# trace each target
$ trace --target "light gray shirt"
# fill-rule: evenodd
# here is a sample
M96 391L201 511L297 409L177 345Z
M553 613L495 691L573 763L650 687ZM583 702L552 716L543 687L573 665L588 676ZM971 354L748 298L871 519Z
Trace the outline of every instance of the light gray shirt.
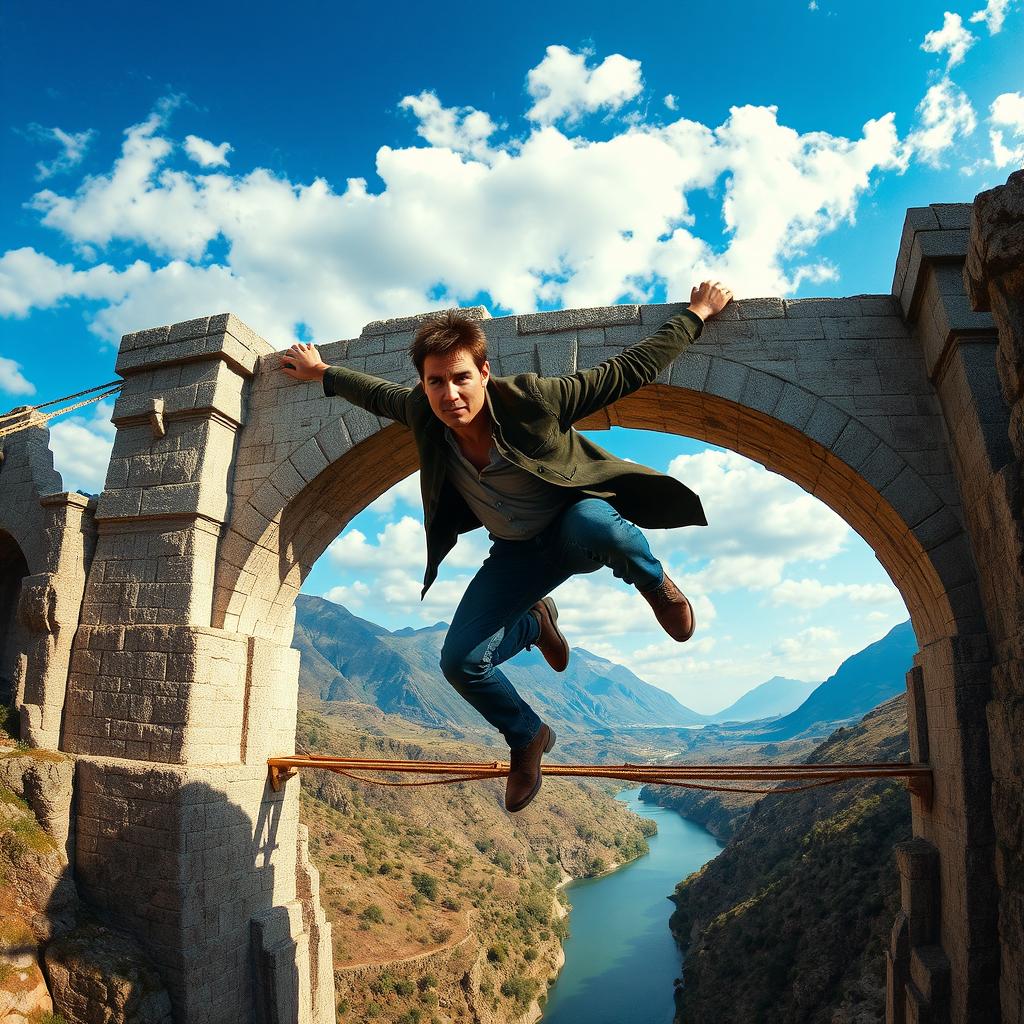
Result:
M446 465L448 477L486 529L495 537L508 540L525 540L535 536L551 523L571 498L569 491L539 479L505 459L492 443L489 454L490 462L479 472L463 455L451 430L445 427L446 442Z

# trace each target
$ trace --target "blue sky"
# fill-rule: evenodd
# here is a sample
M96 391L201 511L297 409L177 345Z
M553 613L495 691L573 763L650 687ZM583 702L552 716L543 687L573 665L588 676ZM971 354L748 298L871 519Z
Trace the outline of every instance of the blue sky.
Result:
M483 301L494 313L682 297L702 275L725 278L740 296L887 293L906 207L968 200L1024 163L1021 3L803 3L641 4L530 4L348 5L180 4L171 9L133 4L7 3L0 14L0 210L0 399L6 407L42 401L112 379L121 333L229 309L277 345L353 337L367 320ZM900 605L873 607L861 586L889 586L869 551L850 534L823 560L806 559L783 537L731 524L751 546L749 571L708 540L686 546L662 537L672 567L704 589L707 651L665 655L640 628L617 639L580 621L575 639L619 655L702 711L777 671L813 679L902 616ZM744 474L764 471L695 442L620 432L597 441L663 469L673 468L725 496ZM52 444L66 487L100 490L113 433L106 403L53 424ZM366 582L332 556L319 562L305 589L321 593ZM416 511L396 497L353 525L372 547L378 533ZM397 596L389 608L369 598L362 613L388 622L443 610L407 607ZM779 489L769 496L783 510L799 498ZM815 524L829 537L828 511Z

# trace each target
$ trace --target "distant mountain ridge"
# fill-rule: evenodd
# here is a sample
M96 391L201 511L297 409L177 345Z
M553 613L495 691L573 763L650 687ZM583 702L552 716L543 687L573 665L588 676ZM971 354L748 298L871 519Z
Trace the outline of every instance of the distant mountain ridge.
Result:
M729 706L709 717L711 721L722 723L731 721L745 722L781 716L803 703L820 684L819 682L808 682L780 676L775 676L750 690Z
M299 594L296 604L296 625L293 645L301 651L300 686L324 700L357 700L435 727L487 728L477 712L462 699L442 677L437 664L447 626L446 622L419 629L405 628L392 632L322 598ZM672 695L640 679L626 668L579 648L573 650L567 671L555 676L536 649L521 654L501 667L543 718L570 730L639 726L682 726L703 724L708 718L679 703Z
M906 687L905 675L911 668L918 644L909 618L894 627L884 636L843 661L834 674L829 677L793 712L758 729L750 737L769 742L816 734L827 735L837 725L855 720L880 704L904 692Z
M580 648L574 649L566 672L554 675L537 649L522 652L501 668L539 714L559 729L592 733L617 729L710 726L725 733L740 733L765 742L826 733L903 691L917 643L908 620L847 660L821 685L775 676L714 715L698 714L665 691L641 679L625 667ZM463 700L442 677L437 664L448 623L391 631L323 598L300 594L296 603L296 624L293 645L301 651L300 687L324 700L356 700L431 727L473 731L488 728L476 711Z

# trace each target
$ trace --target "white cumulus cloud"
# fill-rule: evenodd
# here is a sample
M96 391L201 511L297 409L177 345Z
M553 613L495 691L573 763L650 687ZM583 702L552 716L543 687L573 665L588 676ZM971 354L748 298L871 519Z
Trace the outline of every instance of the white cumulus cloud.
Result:
M967 52L976 41L974 34L964 26L960 14L945 11L942 29L928 31L920 47L927 52L938 53L946 52L948 55L946 69L947 71L963 62Z
M471 107L457 108L445 108L434 92L425 91L415 96L409 95L401 100L399 106L412 112L418 121L417 133L433 146L450 149L454 152L466 154L478 160L491 161L496 155L487 141L498 128L487 113Z
M36 165L36 178L41 181L74 168L82 161L95 134L94 130L90 129L79 132L68 132L58 127L47 128L33 122L28 129L30 135L40 140L56 142L60 148L58 154L49 161L39 161Z
M20 364L11 358L0 356L0 390L10 394L20 395L25 394L34 394L36 390L35 386L22 375Z
M709 525L681 530L648 531L655 555L664 550L693 561L710 560L707 566L688 574L685 580L699 590L711 593L740 588L764 590L780 584L786 564L801 560L825 561L839 553L852 533L841 517L795 484L734 452L709 450L672 459L667 471L700 494Z
M542 61L527 73L527 91L535 102L526 114L529 119L545 125L564 119L570 125L585 115L605 107L616 111L642 91L641 62L616 54L610 55L594 67L587 67L586 60L591 51L573 52L561 45L550 45Z
M965 92L946 77L930 87L918 106L919 124L907 137L906 144L922 161L935 167L942 167L942 154L952 146L959 137L970 135L977 127L977 119L972 105Z
M1002 29L1011 0L988 0L985 7L973 13L968 20L972 23L984 22L990 34L996 36Z
M885 604L902 602L901 596L895 587L885 584L824 584L818 580L806 578L800 580L786 579L773 588L771 594L772 603L776 605L790 605L804 609L816 608L836 599L844 597L853 602L865 604Z
M113 402L101 401L93 404L91 414L70 415L49 421L50 447L53 454L55 469L60 472L65 490L81 490L91 494L98 494L103 490L116 430L111 421Z
M227 155L234 148L227 142L216 144L195 135L191 134L185 137L184 148L189 157L204 168L229 166Z
M990 140L992 147L994 165L999 168L1021 165L1024 161L1024 95L1018 92L1008 92L997 96L990 107Z
M69 190L41 189L29 203L46 226L75 248L76 261L23 247L0 256L0 315L19 316L69 300L99 300L86 314L93 332L111 343L128 331L230 310L282 348L299 335L317 341L354 336L367 321L485 297L494 311L601 305L625 300L646 301L666 285L670 299L685 296L692 281L711 276L729 280L737 295L792 294L802 281L833 278L838 269L811 251L823 236L855 218L858 203L882 171L905 169L906 156L891 113L866 122L859 139L795 130L780 122L775 106L737 106L719 126L680 118L667 124L639 119L603 138L571 137L541 117L520 136L498 141L490 115L468 107L444 107L431 91L404 98L426 145L378 148L375 160L381 188L371 193L365 179L295 181L260 167L244 172L179 170L172 161L182 147L168 131L174 97L126 131L121 153L106 172L88 176ZM600 102L607 107L639 86L639 66L616 79L612 57L589 69L580 55L554 50L549 73L567 56L580 71L582 96L562 112ZM705 191L721 201L725 246L698 235L688 197ZM222 239L224 256L210 260L211 243ZM132 245L140 251L134 263L123 262ZM618 91L600 83L608 77L621 83ZM555 91L544 93L552 111Z

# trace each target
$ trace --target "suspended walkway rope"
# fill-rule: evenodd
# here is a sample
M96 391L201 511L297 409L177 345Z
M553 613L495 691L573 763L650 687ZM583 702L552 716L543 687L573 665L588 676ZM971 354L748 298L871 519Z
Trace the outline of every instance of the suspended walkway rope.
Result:
M40 426L51 419L116 394L123 387L124 381L120 380L100 385L66 396L33 406L28 406L0 415L0 439L30 427ZM43 415L38 410L97 391L104 392L72 405Z
M641 765L626 763L619 765L579 765L541 764L542 775L550 777L595 777L695 789L756 794L793 793L857 778L901 778L909 790L930 806L932 795L932 770L929 765L900 762L875 762L854 764L744 765ZM419 786L447 784L508 776L510 768L506 762L449 762L366 759L314 754L298 754L293 756L268 758L271 785L276 791L284 779L303 769L327 770L366 783L390 786ZM411 781L395 781L366 776L366 772L449 776ZM795 785L756 788L720 783L745 781L768 783L791 782Z

